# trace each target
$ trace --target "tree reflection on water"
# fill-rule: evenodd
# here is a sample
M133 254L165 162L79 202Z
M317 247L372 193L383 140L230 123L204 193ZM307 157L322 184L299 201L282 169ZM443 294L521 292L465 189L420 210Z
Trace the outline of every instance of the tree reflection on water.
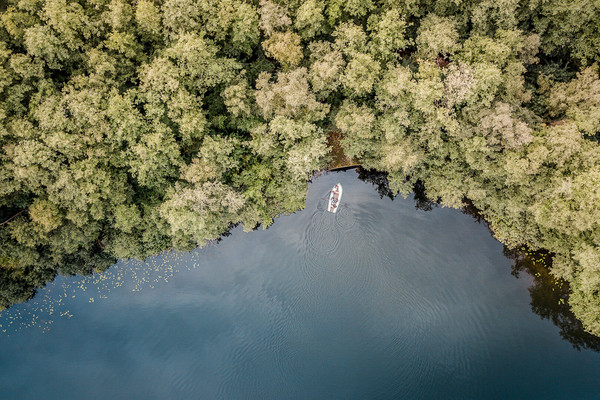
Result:
M550 272L552 260L552 255L542 251L533 252L525 248L512 250L504 246L504 255L513 261L511 274L517 278L523 272L533 276L533 285L528 289L531 297L531 310L543 319L549 319L559 328L561 337L569 342L578 350L587 349L600 352L600 338L585 331L582 324L575 316L568 305L569 287L567 283L554 277ZM370 170L359 169L359 179L373 184L381 198L386 197L393 199L394 195L390 190L386 173ZM414 188L415 207L421 210L430 211L440 203L431 200L426 197L424 185L418 181ZM479 211L468 199L464 199L465 206L462 212L471 216L480 223L487 223Z
M532 276L534 280L532 286L528 288L531 298L531 304L532 311L539 315L542 319L549 319L559 328L561 337L570 342L577 350L588 349L598 352L600 351L600 338L585 331L581 323L575 316L568 305L569 287L567 283L554 277L549 271L553 257L544 251L530 252L525 249L511 250L505 247L504 254L513 261L511 274L518 278L520 273L524 272Z
M393 200L395 196L392 192L389 187L388 175L386 172L382 172L374 170L367 170L359 167L357 168L358 174L358 178L365 182L371 183L375 188L381 198L387 197Z
M375 170L368 170L361 168L357 168L358 172L358 178L363 181L368 182L374 185L381 198L387 197L393 200L395 198L395 194L391 190L389 186L388 175L386 172L382 172ZM429 211L438 206L439 202L430 200L426 195L425 190L425 186L421 181L417 181L413 188L413 194L415 202L415 207L420 210Z

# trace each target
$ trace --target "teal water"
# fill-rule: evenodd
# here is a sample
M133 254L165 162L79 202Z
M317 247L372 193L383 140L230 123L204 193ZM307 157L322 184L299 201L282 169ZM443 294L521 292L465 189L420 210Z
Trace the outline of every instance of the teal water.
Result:
M458 211L442 208L425 211L415 208L415 198L381 199L371 184L358 180L355 171L322 175L310 185L306 209L278 219L270 229L244 233L238 228L216 245L188 253L167 253L144 262L122 261L103 274L90 277L58 278L27 303L13 307L0 315L0 399L600 399L600 352L577 350L559 335L559 327L531 312L529 288L533 281L529 275L511 276L511 261L504 256L502 246L491 236L485 225ZM345 206L335 215L324 211L327 192L337 181L343 183Z

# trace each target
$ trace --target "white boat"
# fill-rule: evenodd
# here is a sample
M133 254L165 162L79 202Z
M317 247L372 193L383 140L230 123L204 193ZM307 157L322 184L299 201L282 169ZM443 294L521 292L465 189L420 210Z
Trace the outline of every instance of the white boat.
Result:
M331 190L328 202L327 209L329 212L336 213L340 205L341 200L343 191L342 185L338 182Z

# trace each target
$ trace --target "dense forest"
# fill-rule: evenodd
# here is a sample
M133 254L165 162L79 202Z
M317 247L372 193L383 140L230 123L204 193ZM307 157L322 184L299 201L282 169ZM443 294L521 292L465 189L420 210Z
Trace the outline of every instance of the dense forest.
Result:
M213 241L237 223L247 230L269 226L277 216L303 209L309 179L330 161L331 136L337 137L346 156L368 168L386 172L392 192L407 195L417 183L424 186L427 197L450 207L474 206L489 224L495 236L508 247L547 251L552 256L551 273L570 285L569 305L588 331L600 335L600 83L600 3L596 1L542 0L290 0L8 0L0 3L0 308L24 301L57 274L101 272L118 258L145 257L171 248L188 249Z

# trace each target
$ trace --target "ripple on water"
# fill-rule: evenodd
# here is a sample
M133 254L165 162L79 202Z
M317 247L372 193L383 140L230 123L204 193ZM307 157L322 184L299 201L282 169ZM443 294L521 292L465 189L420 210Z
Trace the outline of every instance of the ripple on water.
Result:
M252 377L248 370L249 363L261 356L258 344L254 337L248 337L248 333L243 327L238 326L229 338L228 350L224 360L225 369L223 369L218 390L219 394L218 398L247 398L249 393L259 389L256 381ZM244 384L240 386L240 379L244 378ZM240 389L245 386L245 391Z
M336 215L335 222L338 228L342 230L342 231L346 231L352 229L356 223L356 219L354 215L353 211L348 205L343 205L338 211Z
M305 232L306 242L313 254L322 255L328 255L334 253L339 246L340 242L340 229L337 229L334 223L334 214L327 212L316 210L311 217L310 223Z
M304 289L314 296L318 302L324 294L323 288L330 286L333 280L342 279L336 275L343 273L345 279L351 278L351 282L346 282L345 290L359 295L374 287L374 282L379 275L380 264L377 238L378 230L375 215L380 211L360 212L368 214L357 219L352 207L343 207L335 214L324 211L323 202L319 202L306 227L303 242L300 247L300 267L305 277ZM388 258L385 263L392 263ZM342 247L346 251L338 251Z
M337 250L341 243L341 230L335 225L334 214L316 209L314 212L305 230L303 239L300 250L301 256L301 266L303 273L312 279L317 279L321 277L323 273L329 273L339 271L342 266L339 259Z

